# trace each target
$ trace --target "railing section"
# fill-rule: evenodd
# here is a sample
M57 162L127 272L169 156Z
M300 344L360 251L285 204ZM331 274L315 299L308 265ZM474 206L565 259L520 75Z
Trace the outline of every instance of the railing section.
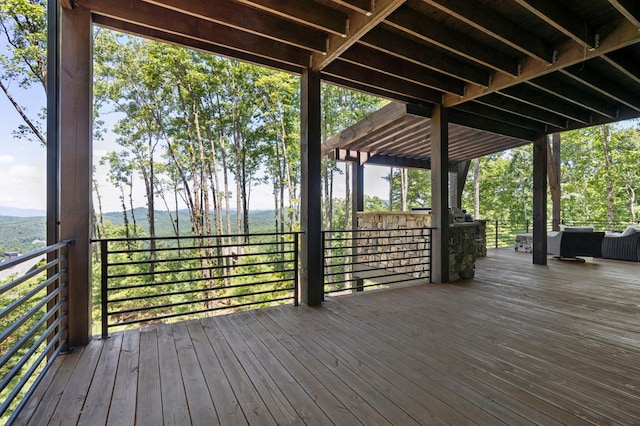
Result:
M325 295L361 291L370 287L380 287L420 281L429 282L431 275L431 228L409 228L403 229L356 230L332 230L323 232L324 290Z
M0 282L0 371L0 423L11 424L56 358L67 347L66 276L67 250L69 242L62 242L0 263L0 270L7 278Z
M100 245L101 259L101 294L102 336L107 337L110 329L123 327L134 324L153 323L179 317L184 319L195 318L214 311L232 311L248 307L263 307L286 302L298 303L298 257L299 233L287 233L158 238L109 239L95 240Z
M494 248L513 246L516 234L533 232L532 223L530 220L520 221L498 220L487 220L486 225L486 229L487 247L493 246ZM623 231L627 226L633 222L625 221L604 221L582 220L562 220L561 225L578 226L585 226L592 225L597 230L607 231L618 230ZM554 227L551 220L547 226L548 231Z

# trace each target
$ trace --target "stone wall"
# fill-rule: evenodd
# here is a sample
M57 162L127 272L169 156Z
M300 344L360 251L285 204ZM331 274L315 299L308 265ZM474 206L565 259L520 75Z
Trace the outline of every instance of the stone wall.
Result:
M406 274L416 277L428 277L428 273L425 269L430 244L427 240L431 223L431 213L371 212L359 212L358 217L358 224L359 236L365 239L360 241L363 246L372 246L359 250L358 261L363 261L372 266ZM454 281L472 278L475 272L475 261L477 256L486 256L486 243L485 220L453 224L450 229L450 242L449 246L450 266L449 275L450 281ZM421 228L411 232L410 238L397 236L383 241L380 233L375 231L394 229L394 230ZM390 244L383 250L376 249L376 244ZM412 257L419 257L425 261L408 261ZM424 242L424 247L418 247L419 242Z

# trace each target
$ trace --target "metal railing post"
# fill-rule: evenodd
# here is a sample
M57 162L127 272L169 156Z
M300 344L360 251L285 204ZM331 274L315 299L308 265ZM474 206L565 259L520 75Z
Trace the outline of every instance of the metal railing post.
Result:
M108 293L107 289L108 281L108 263L107 265L108 257L108 242L104 240L101 243L101 304L102 308L101 317L102 337L103 339L108 337Z
M329 231L322 231L321 234L322 235L321 240L322 245L321 243L322 271L322 278L323 288L322 297L322 301L325 301L325 295L326 261L326 233Z
M294 306L299 306L299 277L300 269L298 264L299 262L299 234L294 232L294 257L293 262L295 271L294 274Z

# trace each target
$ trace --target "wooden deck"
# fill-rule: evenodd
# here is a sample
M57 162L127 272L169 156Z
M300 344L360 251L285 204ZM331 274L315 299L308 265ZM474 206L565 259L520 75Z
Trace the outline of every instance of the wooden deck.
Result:
M640 424L640 264L601 260L579 263L550 260L547 266L532 266L530 254L515 253L511 250L491 250L488 257L478 261L476 279L458 284L417 286L358 294L329 300L320 308L288 306L146 328L117 334L105 341L95 340L89 346L59 359L23 412L19 423L40 424L87 425L292 424L383 425L440 424L519 425Z

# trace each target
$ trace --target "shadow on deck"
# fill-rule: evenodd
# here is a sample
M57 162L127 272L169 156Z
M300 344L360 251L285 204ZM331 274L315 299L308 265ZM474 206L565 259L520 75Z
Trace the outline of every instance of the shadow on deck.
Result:
M21 414L18 423L49 424L332 424L482 424L640 424L640 264L589 259L585 264L550 260L547 266L531 265L531 255L491 249L487 258L479 259L475 279L460 283L422 285L330 298L319 308L284 306L116 333L106 341L96 340L83 349L59 358Z

